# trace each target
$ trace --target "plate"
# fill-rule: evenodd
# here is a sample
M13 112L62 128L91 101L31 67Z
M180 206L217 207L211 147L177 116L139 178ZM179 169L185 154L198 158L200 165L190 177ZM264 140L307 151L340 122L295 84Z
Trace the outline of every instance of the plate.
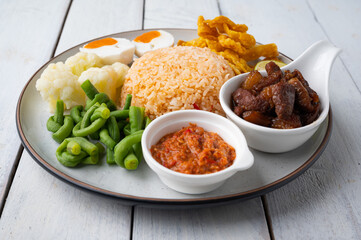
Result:
M218 189L209 193L197 195L182 194L166 187L143 160L136 171L128 171L117 166L110 166L105 163L105 156L100 166L83 166L75 168L68 168L60 164L54 155L58 145L51 137L51 133L46 130L46 121L50 115L46 104L41 98L35 87L36 81L49 63L64 61L70 56L78 52L78 48L86 43L82 43L56 56L38 70L26 84L19 98L16 111L16 122L19 135L24 146L36 162L49 172L63 181L79 188L121 200L126 204L134 205L169 206L173 207L196 206L204 206L227 203L256 197L276 189L291 181L308 169L318 158L325 148L331 135L332 121L331 110L327 117L313 137L299 148L290 152L279 154L270 154L252 150L255 160L253 167L248 170L237 173ZM179 39L189 40L197 37L197 31L189 29L163 29L175 35L176 43ZM112 37L121 37L132 39L148 30L139 30L108 35ZM292 60L281 53L282 60L288 62Z

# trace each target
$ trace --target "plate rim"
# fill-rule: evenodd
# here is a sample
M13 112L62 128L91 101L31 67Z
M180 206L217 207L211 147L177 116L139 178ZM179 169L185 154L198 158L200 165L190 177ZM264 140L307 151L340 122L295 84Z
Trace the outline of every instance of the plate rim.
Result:
M327 116L328 122L326 132L319 146L309 158L303 164L293 171L285 176L275 181L261 187L243 192L213 197L194 198L176 199L152 198L129 195L111 191L85 183L70 176L58 170L42 158L31 146L29 142L26 138L22 129L20 119L20 108L24 94L36 74L47 65L60 55L79 47L91 41L120 34L136 32L148 30L169 30L196 31L196 29L182 28L152 28L150 29L143 29L119 32L95 38L79 44L65 50L53 57L44 64L32 75L23 88L18 99L16 109L16 127L22 144L33 159L43 168L51 174L69 185L100 195L122 200L128 203L137 204L143 203L149 205L173 205L205 205L217 203L224 203L236 200L244 200L258 197L275 190L287 184L295 179L311 167L314 163L321 155L325 149L329 141L332 131L333 122L331 105ZM292 59L286 55L280 52L280 54L292 61Z

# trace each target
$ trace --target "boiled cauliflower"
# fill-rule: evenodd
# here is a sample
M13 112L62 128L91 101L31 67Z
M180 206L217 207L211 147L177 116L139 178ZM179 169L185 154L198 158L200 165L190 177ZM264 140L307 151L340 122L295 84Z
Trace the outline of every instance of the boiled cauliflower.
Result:
M101 68L90 68L81 74L78 79L79 84L81 84L85 81L89 79L92 84L96 87L99 92L103 92L107 94L113 101L118 102L117 100L119 97L119 88L123 85L125 77L130 67L119 62L113 63L115 64L105 66Z
M85 95L79 84L77 80L79 78L73 74L70 67L62 62L55 63L57 64L52 63L45 69L41 76L36 83L36 88L40 93L43 99L48 102L50 112L54 112L56 107L56 102L58 99L62 99L67 109L69 109L76 105L85 105Z
M70 67L72 73L77 76L80 76L82 72L92 67L102 67L103 65L101 58L97 55L93 53L88 53L80 52L68 58L65 62L66 65Z
M117 62L110 65L108 65L101 68L105 70L106 70L111 76L115 82L116 88L123 86L125 79L125 77L129 69L130 68L126 65L119 62Z

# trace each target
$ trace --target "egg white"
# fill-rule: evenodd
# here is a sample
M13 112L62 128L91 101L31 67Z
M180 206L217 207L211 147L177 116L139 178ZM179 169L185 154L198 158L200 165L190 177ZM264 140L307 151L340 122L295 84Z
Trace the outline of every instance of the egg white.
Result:
M82 51L80 52L93 53L99 56L102 60L104 65L110 65L116 62L119 62L124 64L128 64L132 62L133 61L133 57L135 50L135 46L132 42L127 39L123 38L112 38L114 39L118 41L118 42L112 45L101 46L101 47L91 49L89 48L85 48L83 47L78 50Z
M161 30L157 30L160 34L160 36L153 39L148 43L136 42L133 39L132 43L133 42L135 46L135 53L139 58L147 52L157 49L162 48L169 47L173 46L174 42L174 38L173 35L165 31Z

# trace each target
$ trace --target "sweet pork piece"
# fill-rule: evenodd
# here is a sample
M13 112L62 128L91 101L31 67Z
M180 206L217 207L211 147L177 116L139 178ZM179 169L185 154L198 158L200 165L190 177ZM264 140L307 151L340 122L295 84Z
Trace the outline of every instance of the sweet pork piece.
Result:
M273 102L275 105L275 111L279 119L288 119L292 114L294 105L295 97L295 89L293 85L286 83L280 82L272 86L272 94L273 94L272 98Z
M272 128L285 129L289 129L301 127L302 125L299 115L295 114L293 114L287 119L281 119L277 117L272 120Z
M269 103L270 107L270 109L273 109L274 108L274 104L272 98L273 97L272 90L272 86L267 86L269 87L265 87L259 94L258 97L263 99L267 101Z
M313 112L305 113L301 113L300 115L302 124L305 125L307 125L311 123L317 119L320 113L320 103L317 103L314 107L314 108Z
M242 84L242 88L246 90L255 90L254 87L262 80L263 76L257 71L251 71L245 80Z
M290 83L293 87L294 85L296 96L296 104L303 110L308 112L312 112L314 109L314 107L311 102L312 100L312 99L309 95L307 90L304 86L298 79L299 78L293 78L288 81L289 85Z
M234 105L233 112L247 121L263 126L282 129L296 128L310 124L318 118L321 107L317 93L309 87L308 83L297 69L293 71L286 70L283 74L279 67L273 62L269 62L266 66L267 76L263 77L258 71L253 71L247 76L246 80L242 83L240 88L233 92L232 97Z
M282 79L283 75L278 65L277 66L274 62L270 62L265 66L268 76L261 79L261 81L259 81L257 85L253 86L256 91L262 91L262 89L266 87L277 83Z
M258 111L247 111L242 114L243 119L244 119L249 122L251 122L255 124L263 126L270 127L272 123L272 117L268 115L262 113Z
M254 96L250 91L240 88L238 88L232 95L233 102L236 104L234 111L239 116L245 111L255 110L254 111L266 112L269 107L269 103L265 100L259 97Z

